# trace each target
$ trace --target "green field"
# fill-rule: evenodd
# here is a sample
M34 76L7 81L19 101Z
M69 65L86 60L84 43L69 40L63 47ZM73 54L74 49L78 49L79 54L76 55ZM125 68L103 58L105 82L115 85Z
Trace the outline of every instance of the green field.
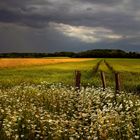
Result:
M0 73L0 84L1 88L5 88L20 84L21 83L25 82L26 83L33 83L37 84L41 82L42 81L47 81L50 83L57 83L59 82L70 85L74 85L74 71L79 69L82 73L82 78L81 82L83 86L89 85L97 87L102 86L101 81L100 74L100 70L104 71L106 72L106 76L107 86L110 87L114 87L114 73L110 70L108 68L103 61L101 63L99 67L98 72L95 73L93 72L98 62L102 60L103 59L97 59L95 60L91 60L80 62L71 62L63 63L51 64L47 64L36 66L24 66L12 68L1 68ZM122 89L123 90L138 92L140 91L140 60L138 59L104 59L113 67L114 71L120 72ZM60 58L63 59L65 58Z

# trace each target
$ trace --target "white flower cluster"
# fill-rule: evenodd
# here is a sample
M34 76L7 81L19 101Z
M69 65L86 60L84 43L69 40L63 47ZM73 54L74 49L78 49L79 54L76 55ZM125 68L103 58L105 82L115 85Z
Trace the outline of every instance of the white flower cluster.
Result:
M92 140L114 140L129 139L131 140L140 139L140 100L139 96L128 93L123 93L115 94L110 88L104 91L100 88L89 87L83 88L78 91L71 87L65 86L61 84L50 84L46 82L43 82L39 85L30 85L22 84L13 88L4 90L0 90L0 139L19 140L30 140L34 139L51 140Z

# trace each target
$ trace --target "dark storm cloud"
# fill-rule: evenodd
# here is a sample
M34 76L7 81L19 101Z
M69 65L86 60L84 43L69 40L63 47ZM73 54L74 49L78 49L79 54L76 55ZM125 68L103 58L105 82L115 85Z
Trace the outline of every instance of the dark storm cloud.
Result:
M106 24L114 25L115 27L117 23L120 29L120 24L125 27L124 22L130 23L136 22L134 19L134 15L129 15L125 9L121 11L115 6L118 4L122 4L123 0L86 0L88 1L80 0L75 1L73 0L57 0L53 1L49 0L26 0L22 1L16 0L10 1L12 0L3 0L0 4L0 21L3 22L13 22L22 24L26 24L29 26L37 26L35 25L42 27L42 26L46 26L47 23L51 21L63 23L72 24L92 26L94 25L99 26L98 24L101 24L102 26L106 26ZM131 5L131 7L135 7L137 4L133 5ZM106 6L102 6L102 4L106 4ZM125 4L130 6L129 3ZM88 4L88 2L90 3L92 4ZM136 1L138 0L133 0ZM109 11L107 10L110 9Z
M0 5L0 21L3 22L9 22L26 25L28 26L39 27L44 27L46 26L48 22L54 22L70 24L76 25L95 26L107 26L107 28L117 29L117 28L121 30L126 28L129 29L134 25L134 27L136 28L140 26L135 26L139 24L140 22L135 20L136 15L135 10L131 12L131 14L128 13L127 8L125 11L125 6L133 8L134 7L140 3L136 0L138 4L133 4L132 6L132 2L131 2L124 4L124 10L122 6L121 11L118 7L117 9L117 4L119 8L119 5L123 4L123 0L91 0L83 1L85 0L76 0L78 1L70 0L58 0L52 1L46 0L26 0L22 1L16 0L10 1L12 0L3 0ZM106 4L106 6L102 6L102 4ZM90 3L92 4L88 4L88 2Z
M81 26L84 26L84 31L85 32L91 32L88 30L86 30L86 27L96 28L100 27L107 30L112 31L112 34L121 36L123 38L115 42L117 46L125 46L124 44L129 45L127 46L133 45L139 49L138 45L140 45L140 41L138 39L140 36L140 1L138 0L0 0L0 26L2 27L6 24L10 24L9 30L13 30L12 29L11 23L15 29L18 28L18 34L24 32L24 36L29 36L26 39L26 49L28 50L29 45L39 46L39 43L43 44L41 48L45 50L45 46L51 46L55 50L71 49L68 44L71 42L75 44L79 50L79 46L87 48L91 48L91 46L97 46L95 45L101 46L107 43L105 42L96 43L92 44L82 43L78 40L74 40L74 38L68 37L64 34L59 33L59 38L56 37L59 31L55 31L55 27L50 27L50 23L57 23L52 25L62 24L60 25L63 26L70 27L76 30L76 26L79 30L83 30L83 28L78 28ZM29 40L33 39L31 36L35 38L38 43L32 44ZM42 36L31 35L37 33L36 29L41 31ZM28 27L29 32L23 30L18 26ZM98 30L95 36L99 36L100 31ZM8 34L8 31L2 31L3 33ZM23 51L25 45L20 45L23 47ZM114 45L110 44L110 47ZM66 45L69 48L65 48ZM76 51L77 49L72 48ZM3 40L3 45L5 44ZM58 47L58 43L60 47ZM15 32L12 33L15 34Z
M20 16L19 15L15 13L11 13L9 10L5 10L1 9L0 12L0 21L5 22L15 22L19 20Z

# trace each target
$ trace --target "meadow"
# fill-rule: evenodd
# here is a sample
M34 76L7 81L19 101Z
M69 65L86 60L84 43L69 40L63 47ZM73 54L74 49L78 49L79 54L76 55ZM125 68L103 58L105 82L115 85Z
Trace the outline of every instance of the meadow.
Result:
M10 89L4 90L0 90L0 139L3 140L55 140L131 140L138 140L140 137L140 100L139 96L132 94L123 92L119 94L115 94L109 87L105 92L101 88L89 87L82 87L80 91L76 91L73 87L66 86L61 84L50 84L46 82L41 82L40 84L36 85L21 84Z
M140 96L138 95L140 92L140 59L88 59L52 58L44 58L42 59L1 59L0 68L0 140L55 140L131 140L135 140L140 139ZM117 93L114 90L114 73L119 71L121 79L122 91ZM75 70L80 70L82 75L81 80L81 90L75 90L74 74ZM107 88L103 92L100 71L104 71L105 73L107 84Z
M60 83L60 82L65 84L74 85L74 71L76 70L80 70L82 74L81 84L84 86L91 85L89 86L102 87L100 75L100 70L105 71L106 77L107 86L113 88L115 83L114 82L114 72L111 71L102 60L104 59L82 59L60 58L50 58L48 59L0 59L0 84L1 88L5 88L14 86L24 82L33 84L32 83L37 84L41 82L42 81L47 81L51 83ZM137 92L139 92L140 90L140 60L138 59L105 59L108 63L113 69L115 71L120 72L121 82L121 86L122 90ZM97 62L102 61L99 67L97 72L94 72L97 67Z

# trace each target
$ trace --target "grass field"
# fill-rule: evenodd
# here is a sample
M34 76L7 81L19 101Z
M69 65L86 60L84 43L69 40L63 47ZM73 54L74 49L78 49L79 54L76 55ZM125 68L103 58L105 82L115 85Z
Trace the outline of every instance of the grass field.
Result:
M140 60L138 59L108 59L107 61L110 66L112 67L113 71L118 72L119 72L121 76L122 88L124 90L130 91L134 91L140 93L140 81L139 83L140 79Z
M140 93L140 59L81 59L59 58L45 58L43 59L0 59L0 70L0 140L30 140L34 139L36 140L40 139L47 140L94 140L136 140L140 140L140 99L139 95L129 93L130 91ZM114 72L119 72L121 77L122 92L118 93L114 93ZM74 85L74 70L80 70L82 74L81 90L75 90ZM104 71L106 76L107 88L104 92L101 87L102 87L100 75L100 71Z
M93 74L93 70L101 59L81 59L59 58L50 58L48 59L0 59L0 70L0 84L1 88L10 87L24 82L27 83L39 83L42 81L47 81L51 83L56 83L61 82L65 84L74 85L74 71L79 69L82 73L82 85L84 86L89 85L93 85L97 87L101 86L100 73L98 72ZM140 60L138 59L105 59L113 68L116 71L120 72L121 77L122 89L123 90L140 92ZM99 71L101 70L106 72L106 76L107 86L115 87L114 86L114 75L108 68L103 61L102 61L99 67Z
M21 82L32 83L39 83L42 81L47 81L51 83L56 82L60 82L68 84L73 84L73 78L74 70L77 69L83 70L84 71L89 69L87 68L91 68L97 63L94 63L95 59L89 61L90 60L88 59L69 59L65 58L67 59L57 59L57 63L55 63L51 64L47 62L51 60L49 59L45 59L45 60L47 64L40 65L37 63L38 64L25 65L19 66L19 62L22 60L16 60L17 62L16 64L14 63L15 66L9 66L1 68L0 75L0 85L3 87L7 87L17 85L21 83ZM9 63L13 63L13 59L12 61L10 58ZM36 59L36 61L42 60L43 59ZM84 61L87 60L89 60L88 61ZM2 61L1 64L2 66ZM25 63L27 64L27 62ZM74 61L76 62L73 62Z
M140 59L107 59L107 61L114 69L115 70L119 72L125 72L136 73L140 73Z

